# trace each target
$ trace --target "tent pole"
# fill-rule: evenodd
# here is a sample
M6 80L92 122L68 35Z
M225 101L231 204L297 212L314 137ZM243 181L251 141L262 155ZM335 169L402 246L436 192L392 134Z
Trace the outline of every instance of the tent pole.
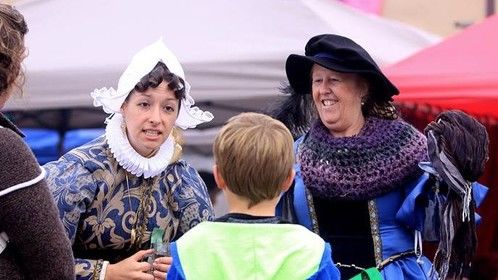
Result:
M486 17L493 15L495 12L495 0L486 0Z
M59 135L59 141L57 144L57 150L59 158L63 154L65 133L67 132L69 126L68 125L70 119L71 111L68 109L61 109L59 112L59 122L57 127L57 131Z

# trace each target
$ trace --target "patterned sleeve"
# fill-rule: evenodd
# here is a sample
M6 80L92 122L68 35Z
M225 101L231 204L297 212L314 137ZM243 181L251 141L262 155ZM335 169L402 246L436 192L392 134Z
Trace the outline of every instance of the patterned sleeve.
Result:
M179 182L172 190L173 201L178 204L178 208L172 213L179 221L179 228L173 240L176 240L189 230L200 222L214 219L214 210L210 200L206 186L197 171L192 167L184 162L179 163L174 166L174 176L178 178Z
M78 159L74 157L69 153L65 155L57 161L48 163L42 167L46 170L46 179L53 196L58 209L60 218L70 240L74 244L80 220L81 214L85 212L94 199L97 189L98 189L92 174L82 165ZM76 258L75 263L76 279L99 279L101 268L102 270L103 260L98 260L80 259Z

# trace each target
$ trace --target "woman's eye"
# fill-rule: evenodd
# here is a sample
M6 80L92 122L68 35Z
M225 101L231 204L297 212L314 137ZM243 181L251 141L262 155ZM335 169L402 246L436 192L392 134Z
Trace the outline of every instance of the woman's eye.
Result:
M146 102L142 102L138 104L138 106L143 107L147 107L150 105Z
M316 78L318 79L314 79L311 81L315 84L323 82L322 81L321 77L320 79Z
M164 109L164 111L169 112L174 112L175 111L173 107L171 106L165 106Z

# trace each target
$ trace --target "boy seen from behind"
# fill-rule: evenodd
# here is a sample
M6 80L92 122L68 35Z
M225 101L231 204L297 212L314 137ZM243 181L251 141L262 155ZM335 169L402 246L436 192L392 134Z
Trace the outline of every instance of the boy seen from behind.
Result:
M280 122L268 116L255 113L242 113L230 119L216 137L213 150L215 161L213 172L218 187L223 191L229 206L229 214L219 218L212 222L203 222L186 233L176 242L171 245L173 264L167 275L168 279L341 279L338 270L331 261L331 247L317 235L302 226L288 223L275 216L275 208L281 193L289 188L294 178L293 163L294 165L293 139L288 129Z

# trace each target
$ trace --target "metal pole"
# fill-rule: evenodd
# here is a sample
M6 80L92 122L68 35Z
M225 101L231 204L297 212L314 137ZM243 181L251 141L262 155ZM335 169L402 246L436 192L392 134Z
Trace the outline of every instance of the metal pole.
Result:
M486 0L486 17L493 15L495 12L495 0Z

